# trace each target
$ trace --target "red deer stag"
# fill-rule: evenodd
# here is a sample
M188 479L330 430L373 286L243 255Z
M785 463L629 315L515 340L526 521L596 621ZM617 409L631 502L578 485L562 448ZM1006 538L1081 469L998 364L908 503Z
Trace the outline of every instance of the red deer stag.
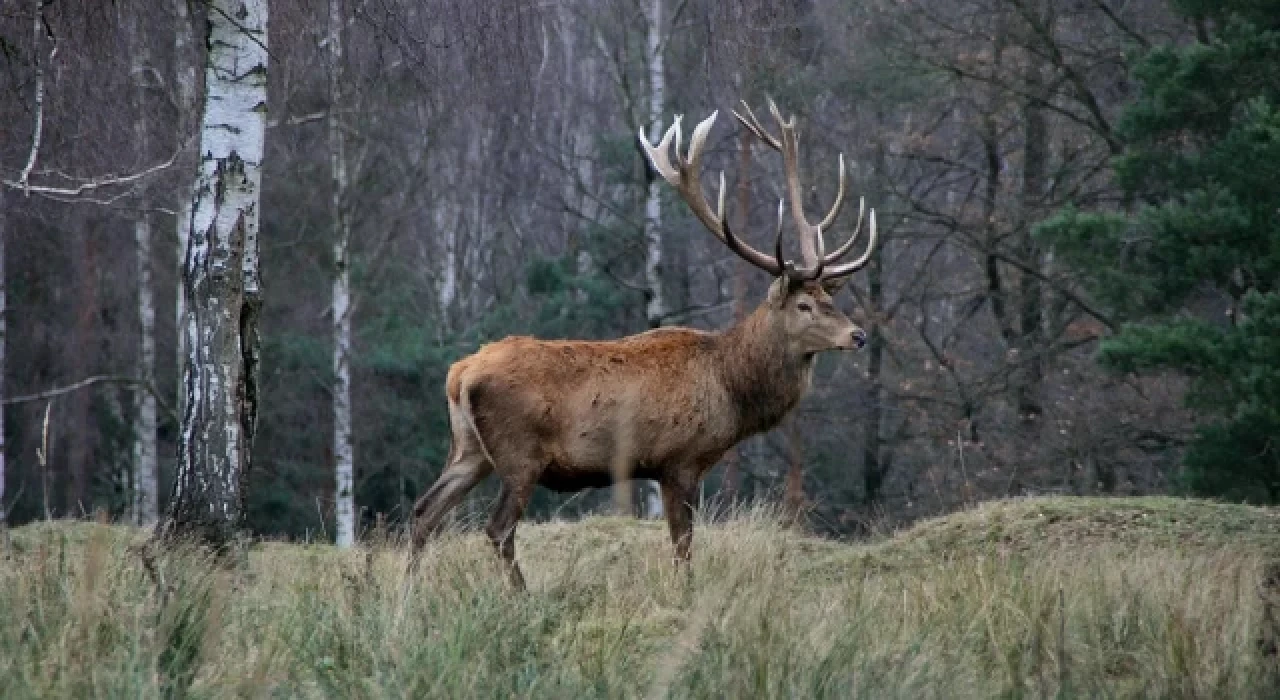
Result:
M781 201L774 255L764 254L731 232L724 211L724 176L720 177L719 205L713 210L699 183L699 163L715 113L694 128L687 156L681 156L679 116L655 148L640 134L641 143L655 170L673 186L705 228L737 255L775 277L764 302L750 315L723 333L681 328L663 328L609 342L549 341L510 336L456 362L447 374L446 391L453 444L440 479L415 503L412 561L416 561L427 539L438 531L444 517L472 487L496 470L502 490L486 529L516 588L525 585L515 558L514 531L536 484L563 493L612 484L622 460L627 477L658 481L678 565L689 560L692 534L692 498L699 482L728 449L748 436L776 427L809 388L814 356L824 350L861 348L867 335L832 303L832 295L869 260L876 241L875 214L871 213L867 251L854 261L838 262L853 248L863 217L847 242L827 255L822 235L837 219L844 193L845 169L841 155L837 200L821 223L811 224L803 211L794 118L785 122L772 101L769 107L780 128L780 138L768 133L748 107L733 115L767 146L782 153L791 217L800 237L801 265L783 259L781 239L783 209ZM674 137L675 163L669 157Z

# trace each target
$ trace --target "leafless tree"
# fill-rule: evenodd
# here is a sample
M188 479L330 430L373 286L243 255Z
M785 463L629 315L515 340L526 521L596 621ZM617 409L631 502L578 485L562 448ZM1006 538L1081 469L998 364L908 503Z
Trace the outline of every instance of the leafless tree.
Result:
M242 523L246 487L258 417L260 345L258 321L262 298L259 262L259 199L265 150L267 67L267 5L265 0L210 3L207 43L206 94L201 127L201 163L192 198L192 220L183 280L187 306L183 332L188 355L184 363L183 382L186 396L180 431L177 473L164 531L168 534L191 533L217 544L227 543Z

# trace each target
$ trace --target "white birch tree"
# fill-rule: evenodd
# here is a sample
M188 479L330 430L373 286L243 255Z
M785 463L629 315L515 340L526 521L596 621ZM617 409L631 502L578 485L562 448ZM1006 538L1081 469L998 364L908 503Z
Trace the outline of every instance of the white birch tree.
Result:
M663 251L661 231L661 210L660 201L662 180L650 177L645 205L644 232L646 257L645 262L645 276L648 294L646 315L650 328L656 328L662 324L667 314L662 275ZM654 143L661 139L662 123L665 95L663 16L663 0L649 0L647 17L646 56L649 86L649 140Z
M133 430L133 496L131 515L136 525L151 525L158 519L157 407L155 395L149 390L134 391L135 419ZM134 225L137 272L136 280L137 308L140 332L137 377L148 387L154 387L155 365L155 304L152 283L152 232L148 209L144 202L136 214ZM123 23L129 29L130 71L133 82L135 152L145 159L149 152L150 139L146 101L148 58L147 37L143 36L139 7L121 7L120 13L128 17Z
M265 140L267 92L267 0L211 0L208 5L206 87L200 134L200 162L192 197L191 224L183 275L187 309L182 330L186 349L183 377L185 396L180 430L177 470L165 533L190 534L215 545L228 544L241 525L258 410L260 341L257 325L262 297L258 264L259 199Z
M334 260L332 302L334 339L333 369L334 373L333 399L336 544L340 547L351 547L355 539L354 464L352 429L350 357L351 341L351 302L349 270L350 215L348 207L350 202L345 139L341 122L343 79L343 20L341 0L329 0L329 31L327 41L330 61L328 127L331 166L334 249Z
M661 326L668 315L663 286L663 245L661 227L661 178L650 177L645 205L644 233L646 254L645 263L645 276L648 293L646 312L649 328ZM655 143L662 138L662 121L665 99L665 83L663 15L663 0L649 0L646 45L649 89L649 140ZM659 517L662 513L662 502L656 486L649 486L645 491L645 511L651 517Z
M156 398L150 389L135 391L136 417L134 432L134 482L133 517L136 524L148 526L158 519L158 497L157 412ZM137 377L148 387L154 386L155 366L155 307L152 277L151 223L145 211L139 213L135 225L135 244L138 268L137 283L138 309L140 325L140 336Z
M179 139L186 139L191 125L197 94L197 65L192 49L194 42L194 33L188 7L189 0L173 0L175 24L174 39L174 59L178 65L175 71L175 96L179 114L180 132ZM182 329L185 325L186 303L181 281L184 268L190 229L192 200L189 189L179 196L178 211L175 221L177 278L179 282L176 289L175 306L175 327L178 331L175 344L177 366L182 368L186 355ZM182 411L186 392L179 387L176 410Z

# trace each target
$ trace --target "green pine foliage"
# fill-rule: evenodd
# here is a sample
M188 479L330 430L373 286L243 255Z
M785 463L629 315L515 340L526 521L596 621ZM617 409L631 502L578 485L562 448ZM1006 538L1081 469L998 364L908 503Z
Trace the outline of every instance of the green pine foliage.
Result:
M1185 0L1174 6L1198 27L1199 42L1154 47L1134 67L1140 92L1117 125L1125 149L1115 160L1116 175L1128 197L1122 213L1065 210L1039 227L1038 233L1081 272L1093 295L1113 310L1124 325L1101 345L1102 364L1121 372L1179 371L1193 380L1187 403L1205 418L1185 457L1185 486L1195 492L1248 501L1280 501L1280 385L1280 135L1280 2L1201 2Z

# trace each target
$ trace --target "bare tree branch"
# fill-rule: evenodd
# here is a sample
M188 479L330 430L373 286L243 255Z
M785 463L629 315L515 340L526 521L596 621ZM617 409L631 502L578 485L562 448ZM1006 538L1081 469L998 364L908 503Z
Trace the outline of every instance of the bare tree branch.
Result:
M9 397L0 401L0 405L12 405L47 400L100 384L117 384L136 389L144 390L152 394L156 399L157 403L176 424L180 420L177 414L165 401L164 396L160 393L152 382L125 375L95 375L62 387L56 387L32 394Z
M78 197L87 192L103 188L131 184L163 171L172 166L183 150L181 146L169 159L145 170L133 174L117 176L106 176L90 179L74 187L58 187L42 185L31 185L26 180L29 174L25 172L16 180L0 180L1 183L9 187L22 190L28 194L35 193L53 198L60 197ZM107 200L108 203L120 197L115 197Z

